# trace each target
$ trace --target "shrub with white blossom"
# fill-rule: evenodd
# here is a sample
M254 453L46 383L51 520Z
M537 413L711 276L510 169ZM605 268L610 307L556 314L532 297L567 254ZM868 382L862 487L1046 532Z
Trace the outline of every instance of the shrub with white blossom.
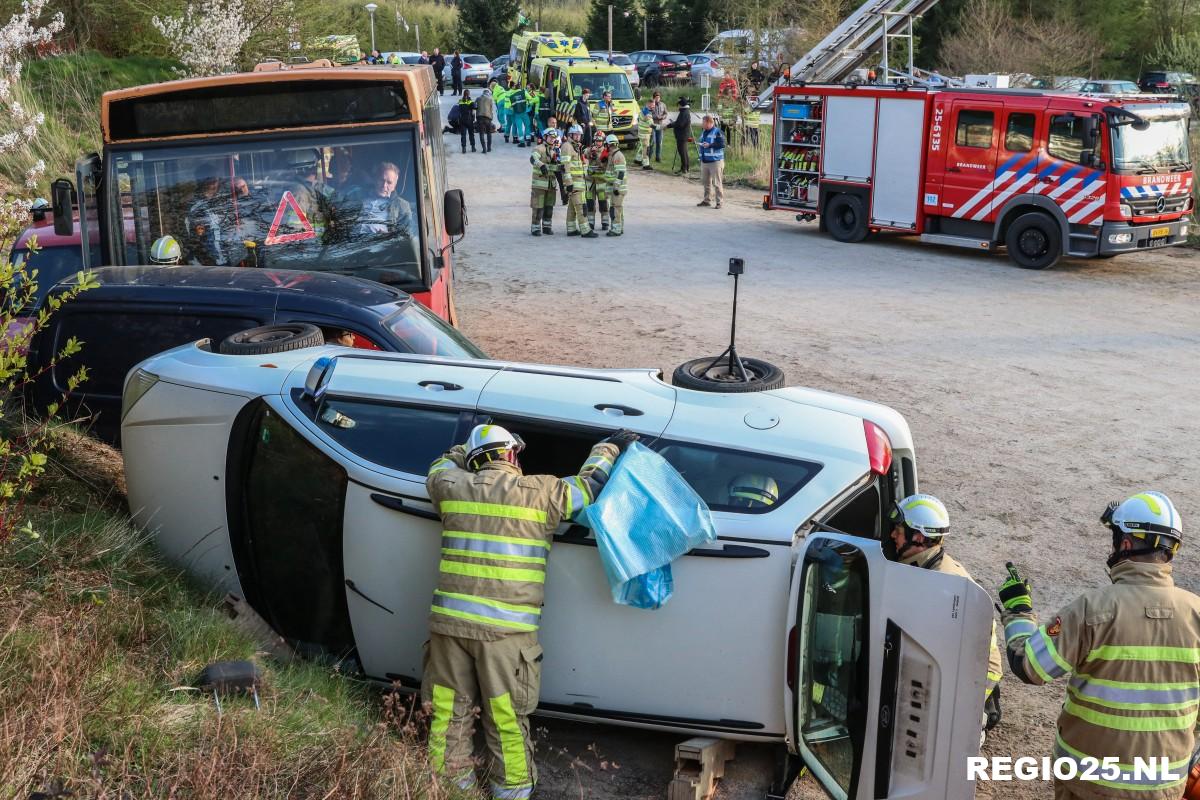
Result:
M238 67L244 47L254 33L254 26L248 18L245 0L202 0L186 5L182 16L162 17L155 16L151 21L167 42L172 55L183 64L184 71L193 76L208 76L234 72Z

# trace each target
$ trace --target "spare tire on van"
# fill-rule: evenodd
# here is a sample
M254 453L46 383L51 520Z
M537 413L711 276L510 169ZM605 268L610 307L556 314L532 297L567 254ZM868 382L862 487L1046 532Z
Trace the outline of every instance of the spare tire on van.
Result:
M325 341L322 332L317 326L306 323L288 323L262 326L234 333L223 340L219 347L219 353L234 355L264 355L291 351L324 345Z
M784 372L778 367L760 359L740 358L746 374L745 379L735 365L731 368L729 357L724 354L717 357L706 357L690 360L676 368L672 377L672 385L702 391L721 393L740 393L764 391L780 388L784 386Z

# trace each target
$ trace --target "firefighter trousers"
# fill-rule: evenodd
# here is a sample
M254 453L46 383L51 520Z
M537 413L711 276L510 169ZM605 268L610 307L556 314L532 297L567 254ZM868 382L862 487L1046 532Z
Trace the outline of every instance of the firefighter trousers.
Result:
M614 235L619 235L623 234L623 204L625 197L624 192L613 192L610 202L612 223L610 232Z
M481 717L490 758L488 773L492 800L523 800L531 795L537 776L528 716L536 707L539 695L542 649L534 632L509 634L496 641L482 641L431 633L425 656L422 699L431 711L429 756L434 772L454 780L460 788L470 789L476 786L472 742L476 712Z
M531 194L531 202L532 214L531 231L547 231L551 230L551 225L556 196L556 192L553 186L547 189L533 188Z
M639 166L648 166L650 163L650 153L651 133L647 132L644 134L639 134L638 147L636 152L635 161Z
M577 233L585 235L591 232L591 226L584 212L584 190L580 188L573 188L569 194L566 224L568 233Z

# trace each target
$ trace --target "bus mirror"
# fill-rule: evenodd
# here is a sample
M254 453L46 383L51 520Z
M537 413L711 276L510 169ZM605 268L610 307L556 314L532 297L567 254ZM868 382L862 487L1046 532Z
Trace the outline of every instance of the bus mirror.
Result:
M450 189L445 192L444 199L444 209L445 231L451 237L464 236L467 222L465 207L464 196L461 189Z
M73 204L75 192L73 185L69 179L61 178L54 181L51 186L52 206L54 221L54 233L59 236L70 236L74 234Z

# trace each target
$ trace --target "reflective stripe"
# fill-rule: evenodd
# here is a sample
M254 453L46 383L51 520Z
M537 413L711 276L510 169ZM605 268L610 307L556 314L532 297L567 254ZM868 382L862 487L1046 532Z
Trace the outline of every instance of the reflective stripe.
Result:
M450 532L443 532L443 552L448 548L463 551L472 551L469 555L477 553L499 556L507 556L536 559L540 563L545 563L547 551L543 543L521 543L457 536Z
M456 513L469 514L479 516L505 518L538 522L543 524L547 522L547 515L545 511L540 509L492 503L454 500L445 500L440 503L439 509L442 514Z
M1043 666L1057 678L1073 672L1073 666L1063 659L1058 652L1053 640L1047 633L1044 625L1030 638L1034 643L1033 650L1043 662ZM1046 657L1055 669L1050 668L1045 661Z
M1005 637L1007 643L1012 643L1014 639L1020 636L1032 636L1037 630L1037 625L1033 621L1026 619L1016 619L1009 622L1005 625Z
M493 580L539 583L545 583L545 572L541 570L499 567L453 561L444 558L440 560L439 570L446 573Z
M431 475L438 472L455 467L456 465L452 460L444 458L439 458L430 467L427 474Z
M518 787L504 787L493 783L492 788L492 796L494 800L523 800L530 797L532 792L533 786L529 785Z
M490 699L491 717L500 741L504 772L504 786L492 789L501 788L506 791L524 791L525 795L511 795L515 797L527 797L531 790L524 735L513 706L510 692Z
M1169 770L1180 777L1164 780L1157 779L1144 775L1136 777L1133 765L1120 763L1115 764L1122 774L1115 780L1096 779L1087 783L1110 788L1134 790L1161 790L1183 785L1186 780L1186 773L1190 758L1175 762L1170 762ZM1055 757L1073 760L1081 773L1085 767L1078 762L1083 759L1093 759L1102 764L1104 758L1088 755L1069 746L1062 740L1061 736L1056 736Z
M432 611L451 616L523 631L532 631L537 629L541 611L537 607L512 604L476 596L435 590Z
M451 688L434 684L432 690L433 720L432 718L429 740L430 756L434 771L440 774L444 771L444 761L446 745L446 736L451 717L453 712L454 692Z
M440 550L442 555L463 558L472 558L492 561L515 562L521 563L542 564L546 563L546 557L537 557L510 555L498 556L491 555L459 549L444 547Z
M1158 732L1178 730L1189 730L1194 727L1197 719L1196 709L1189 714L1170 716L1126 716L1110 714L1079 705L1074 699L1073 695L1069 692L1064 712L1097 726L1113 730L1141 732Z
M1200 665L1200 648L1144 646L1105 645L1091 651L1088 655L1086 660L1101 660L1156 661L1165 661Z
M1085 675L1076 675L1070 681L1070 690L1081 699L1114 708L1138 710L1179 710L1200 701L1200 685L1190 684L1170 686L1166 685L1123 683L1112 681L1100 681Z
M566 489L566 517L569 519L591 502L590 495L582 479L577 476L561 479Z
M605 455L599 454L590 457L584 464L581 472L586 470L592 466L606 473L612 468L614 462Z
M1061 661L1056 651L1052 657L1048 650L1049 638L1045 633L1044 629L1039 629L1037 633L1026 640L1024 649L1027 662L1032 666L1040 677L1047 683L1070 672L1070 667L1064 668L1057 662Z
M444 530L442 536L496 542L501 542L533 547L539 547L549 550L551 546L548 541L538 538L520 537L474 532Z

